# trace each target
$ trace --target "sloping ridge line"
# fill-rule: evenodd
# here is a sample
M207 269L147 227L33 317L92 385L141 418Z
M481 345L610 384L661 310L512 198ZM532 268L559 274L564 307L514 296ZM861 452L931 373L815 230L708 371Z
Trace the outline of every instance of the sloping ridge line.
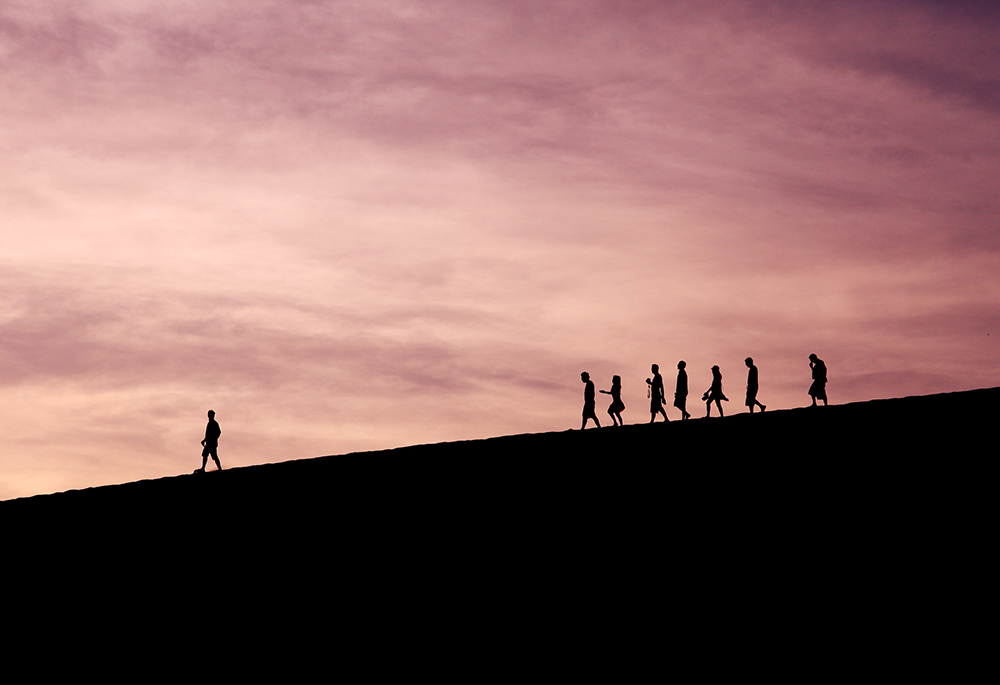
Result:
M507 436L311 458L111 485L0 502L0 512L11 514L61 509L76 512L88 509L140 511L169 510L187 506L296 507L322 502L402 504L438 498L502 497L500 490L518 496L548 492L557 498L567 487L648 488L681 481L702 482L708 477L721 487L728 479L762 480L780 473L783 480L796 475L808 479L860 478L856 470L884 476L902 461L913 467L933 457L938 464L991 456L983 452L983 437L988 445L1000 400L1000 387L751 414L744 412L719 418ZM726 409L742 410L732 402Z

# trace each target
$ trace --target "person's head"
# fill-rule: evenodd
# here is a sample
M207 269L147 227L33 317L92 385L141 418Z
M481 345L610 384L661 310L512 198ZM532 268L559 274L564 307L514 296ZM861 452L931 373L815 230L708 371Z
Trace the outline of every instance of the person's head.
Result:
M817 361L818 361L818 357L814 354L810 354L809 356L809 360L814 363Z
M753 364L753 360L750 356L745 359L745 363L748 368L752 366Z
M614 385L620 385L621 383L621 377L618 375L614 375L612 381Z
M682 370L687 367L686 366L686 362L682 360L678 362L677 367L678 369Z
M713 376L717 376L721 375L720 368L720 367L716 365L711 368L713 375Z
M588 372L582 372L581 375L581 380L584 382L588 382L590 377Z
M209 410L207 415L209 419L213 419L215 417L215 413L214 410Z
M658 373L658 368L659 368L657 364L653 364L652 363L651 370L654 374Z

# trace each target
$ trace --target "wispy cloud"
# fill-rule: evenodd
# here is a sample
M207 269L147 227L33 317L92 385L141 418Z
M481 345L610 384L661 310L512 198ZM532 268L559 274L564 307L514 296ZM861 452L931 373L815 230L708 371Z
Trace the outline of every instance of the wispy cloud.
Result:
M771 408L806 403L809 352L828 360L833 402L993 385L1000 352L995 316L1000 181L999 14L980 3L890 2L865 3L455 2L95 2L0 2L0 209L5 242L0 261L0 410L25 428L0 446L14 457L0 484L0 497L177 472L189 467L206 409L218 410L231 463L252 463L357 449L576 426L580 407L579 371L623 377L628 421L646 421L642 400L650 362L668 370L685 358L695 387L720 363L728 388L739 387L748 353L761 367L762 398Z

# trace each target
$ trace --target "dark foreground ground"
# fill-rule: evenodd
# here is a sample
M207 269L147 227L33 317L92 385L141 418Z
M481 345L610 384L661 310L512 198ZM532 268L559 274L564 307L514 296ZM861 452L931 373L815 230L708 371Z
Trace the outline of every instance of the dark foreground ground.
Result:
M7 523L55 516L70 528L97 526L125 515L168 527L175 521L215 526L220 536L251 523L323 530L353 522L430 521L456 531L492 520L516 523L525 516L566 514L582 521L618 519L625 511L710 520L743 509L743 516L779 509L783 519L794 510L826 518L849 503L868 509L931 502L919 497L920 488L934 486L936 500L962 499L997 453L994 436L1000 411L1000 388L753 414L741 413L719 418L502 437L306 459L86 489L0 502L0 513ZM663 527L670 521L640 516L632 525Z
M154 592L190 608L191 597L205 597L197 613L237 615L258 626L262 607L298 622L308 613L351 629L353 637L399 630L436 634L469 650L477 632L511 625L521 650L544 650L549 632L625 633L636 650L703 648L726 635L745 634L766 654L816 650L817 658L832 659L829 648L884 652L902 631L920 633L912 648L980 619L992 618L983 590L996 572L996 433L1000 388L660 424L515 436L307 459L0 502L8 588L25 574L64 593L123 595ZM984 635L962 637L973 651Z

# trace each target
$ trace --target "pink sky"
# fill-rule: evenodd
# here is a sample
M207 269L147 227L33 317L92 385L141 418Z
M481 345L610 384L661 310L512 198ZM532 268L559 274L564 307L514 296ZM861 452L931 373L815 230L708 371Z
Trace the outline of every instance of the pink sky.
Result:
M649 421L644 379L658 362L672 391L676 361L687 360L695 417L713 364L721 366L731 412L743 411L744 357L753 355L760 370L760 398L771 410L808 404L809 353L827 360L832 403L1000 386L1000 10L994 2L430 2L0 1L0 418L0 499L190 472L198 465L207 409L218 412L224 467L415 444L579 427L585 369L602 389L621 374L627 424Z

